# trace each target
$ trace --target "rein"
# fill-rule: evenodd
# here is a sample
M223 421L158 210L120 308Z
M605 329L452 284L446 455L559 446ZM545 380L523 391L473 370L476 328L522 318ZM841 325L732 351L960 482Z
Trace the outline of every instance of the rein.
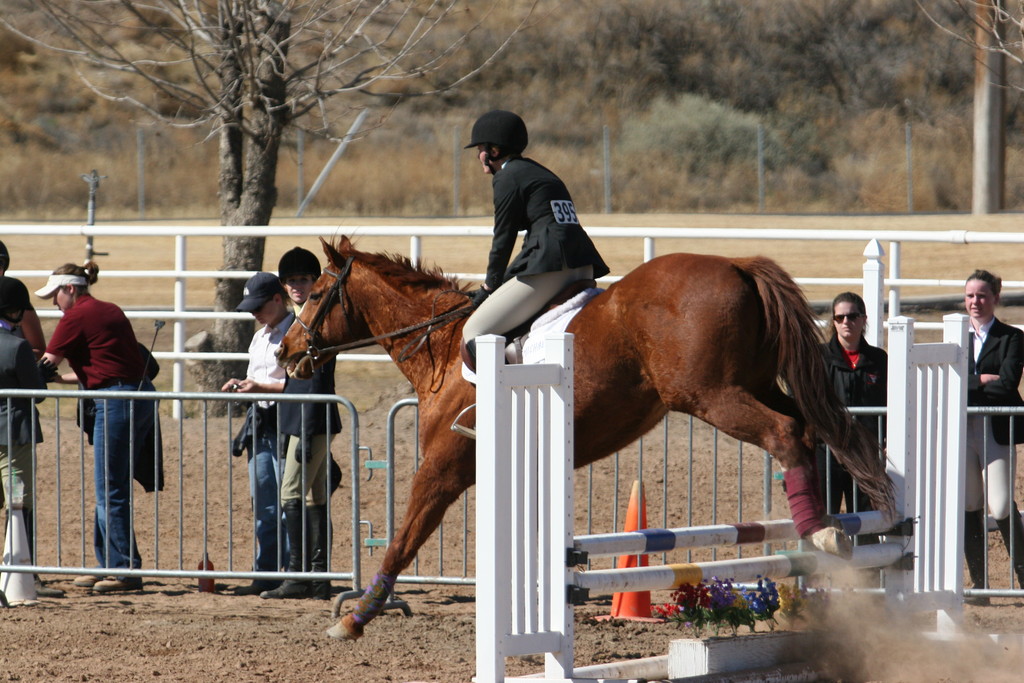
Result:
M321 355L370 346L382 340L399 337L420 330L426 330L417 335L404 346L399 354L398 361L404 361L418 350L435 329L435 324L442 326L460 318L469 316L475 310L471 306L455 309L421 322L386 333L355 341L318 349L315 342L320 335L320 329L334 303L336 297L344 312L344 299L342 295L345 281L350 273L354 258L349 256L340 272L336 273L325 268L323 272L335 278L335 284L331 287L312 320L308 326L296 317L296 320L306 333L307 348L306 355L315 359Z

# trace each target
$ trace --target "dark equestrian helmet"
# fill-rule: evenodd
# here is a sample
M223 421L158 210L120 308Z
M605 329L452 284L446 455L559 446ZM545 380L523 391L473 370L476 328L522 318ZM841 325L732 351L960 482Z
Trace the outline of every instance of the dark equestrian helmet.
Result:
M289 277L301 275L311 275L315 278L320 276L322 271L320 263L314 253L300 247L295 247L284 254L279 261L278 270L279 279L283 281Z
M471 140L466 149L472 148L480 144L494 145L511 154L521 154L528 144L528 134L526 126L522 119L515 113L503 110L492 110L479 117L473 126Z
M20 322L23 311L32 308L26 286L19 280L5 276L0 276L0 316L12 322Z
M10 257L9 252L5 244L0 240L0 269L5 271L9 269L10 261Z

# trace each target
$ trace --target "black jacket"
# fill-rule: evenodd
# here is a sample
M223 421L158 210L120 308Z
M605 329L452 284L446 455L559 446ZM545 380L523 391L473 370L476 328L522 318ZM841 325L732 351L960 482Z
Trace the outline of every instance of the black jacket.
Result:
M886 352L880 348L870 345L862 338L858 349L860 356L856 370L849 367L838 339L834 335L830 341L822 346L828 374L838 397L844 406L853 407L887 406L887 381L888 359ZM873 435L879 435L879 416L860 415L856 418L869 429ZM883 420L881 438L885 436Z
M1024 405L1019 389L1024 363L1024 332L995 319L975 364L974 357L974 334L969 334L968 375L968 406L1019 406ZM1009 444L1009 416L992 416L993 435L997 443L1004 445ZM1024 443L1024 421L1018 417L1014 421L1014 439L1016 443ZM999 380L982 385L979 378L980 374L999 374Z
M312 403L308 404L281 401L278 405L279 409L279 430L281 434L296 436L323 434L336 434L341 432L341 423L337 404ZM316 369L310 379L302 380L290 377L286 380L284 394L320 394L335 395L335 374L336 360L332 359Z
M485 282L492 292L507 280L517 276L559 271L566 267L574 268L592 264L595 278L605 276L610 271L587 234L579 223L571 197L566 187L554 173L532 160L524 158L512 158L492 179L495 223ZM527 231L521 251L509 266L517 235L522 230Z

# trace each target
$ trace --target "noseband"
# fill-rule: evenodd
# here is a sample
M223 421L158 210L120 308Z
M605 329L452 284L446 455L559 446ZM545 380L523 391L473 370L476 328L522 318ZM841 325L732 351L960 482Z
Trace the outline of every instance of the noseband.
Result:
M342 305L342 319L344 324L347 319L347 312L345 308L344 285L351 272L354 257L349 256L341 270L337 273L325 268L323 272L335 278L335 282L326 293L320 303L312 321L307 325L296 316L296 321L304 330L307 346L305 355L312 360L317 360L321 355L370 346L385 339L394 338L419 330L425 331L416 336L402 349L398 361L404 360L417 350L435 329L456 319L469 316L474 310L472 306L458 308L416 324L387 333L343 344L321 348L317 347L317 341L322 339L321 328L334 303Z

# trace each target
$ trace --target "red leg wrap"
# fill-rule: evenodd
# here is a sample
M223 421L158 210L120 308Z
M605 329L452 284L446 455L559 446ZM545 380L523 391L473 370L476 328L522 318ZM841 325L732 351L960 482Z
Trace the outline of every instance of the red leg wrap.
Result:
M813 466L803 465L786 470L783 474L785 489L792 517L799 536L804 537L825 527L824 520L825 510L819 489L818 477Z

